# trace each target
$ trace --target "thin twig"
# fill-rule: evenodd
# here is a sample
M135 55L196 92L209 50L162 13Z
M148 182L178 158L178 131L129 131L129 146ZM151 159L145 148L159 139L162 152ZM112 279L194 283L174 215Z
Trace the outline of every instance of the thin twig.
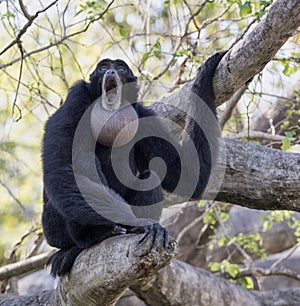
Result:
M219 120L221 128L223 129L226 123L231 117L234 110L237 104L247 88L248 87L247 84L245 84L238 90L236 92L228 102L227 101L226 107L224 111Z
M32 21L30 20L34 17L30 15L27 10L22 0L19 0L19 3L21 10L26 18L27 18L28 21Z
M17 86L15 94L15 96L12 107L12 117L15 122L18 122L22 117L22 112L20 108L17 104L17 100L20 87L22 75L23 67L24 58L23 60L24 53L23 49L22 44L21 42L18 42L18 46L21 54L21 61L20 66L18 79ZM14 117L16 107L18 110L19 114L17 118L15 120Z
M100 20L109 9L114 2L116 0L112 0L103 12L99 14L99 16L89 21L89 22L85 27L84 29L75 32L68 35L64 36L59 40L53 43L47 44L49 45L34 50L25 54L24 53L23 59L24 59L32 55L46 50L63 43L66 40L72 37L83 33L87 31L91 25L92 24L96 21ZM0 65L0 69L1 69L5 68L14 64L22 59L21 57L15 59L8 63ZM0 55L2 54L7 50L2 50L4 51L1 51ZM53 3L55 3L59 0L57 0ZM16 43L14 41L13 45ZM8 49L7 47L4 49ZM11 47L10 45L9 48Z
M244 138L255 139L262 139L272 141L281 141L286 138L287 138L286 136L278 135L274 135L269 133L257 131L246 131L242 132L234 134L229 134L228 137L235 139ZM288 139L292 140L290 141L294 141L297 139L293 137L289 137Z
M0 56L6 52L9 49L21 41L21 37L26 33L27 29L31 26L33 22L39 15L39 14L44 12L54 5L59 1L57 0L56 0L43 9L38 11L32 16L28 15L28 17L30 16L27 23L25 24L18 34L15 39L11 42L0 52ZM20 57L19 61L21 59Z
M21 208L24 212L25 211L25 207L24 206L20 201L13 193L7 185L1 180L0 181L0 185L1 185L6 189L9 194L16 202Z

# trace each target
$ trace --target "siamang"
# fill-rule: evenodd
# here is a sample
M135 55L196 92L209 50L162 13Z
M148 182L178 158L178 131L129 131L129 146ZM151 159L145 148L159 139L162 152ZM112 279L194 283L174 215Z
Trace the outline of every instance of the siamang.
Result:
M220 52L212 56L198 69L196 77L190 90L195 97L186 96L191 106L191 112L187 114L181 142L171 134L162 117L151 106L147 107L138 102L137 78L124 61L105 59L100 61L88 82L80 81L71 88L65 102L48 120L45 127L42 157L43 161L44 191L43 195L44 205L42 220L45 237L50 245L60 249L49 258L52 276L62 276L69 273L76 258L81 251L112 236L133 233L144 233L140 242L147 241L149 248L168 248L169 232L159 224L163 200L163 190L185 196L189 199L200 199L208 183L213 162L212 147L217 144L218 132L212 125L209 113L216 119L215 99L212 84L215 69L226 52Z

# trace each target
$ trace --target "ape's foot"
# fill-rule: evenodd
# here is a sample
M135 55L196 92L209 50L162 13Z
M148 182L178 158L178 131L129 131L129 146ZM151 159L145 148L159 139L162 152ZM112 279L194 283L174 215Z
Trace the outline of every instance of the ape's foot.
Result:
M76 246L74 246L68 249L62 249L56 252L50 256L48 260L46 266L51 265L51 274L53 277L60 276L64 276L68 274L70 272L74 262L77 257L83 250L83 249Z
M153 224L142 227L136 227L130 230L131 233L144 233L143 237L139 240L139 244L141 247L141 252L139 252L139 255L144 255L150 252L154 249L163 249L167 250L168 249L169 239L169 234L168 230L160 225L161 224L155 223L157 224Z

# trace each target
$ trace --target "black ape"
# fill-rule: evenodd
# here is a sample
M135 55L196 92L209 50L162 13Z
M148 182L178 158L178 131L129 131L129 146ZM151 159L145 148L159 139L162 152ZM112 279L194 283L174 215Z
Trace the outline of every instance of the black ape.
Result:
M44 198L43 224L44 233L49 244L60 249L49 260L52 275L64 275L69 272L77 255L83 250L112 236L128 233L145 233L143 240L147 238L151 241L150 246L168 247L168 232L158 224L162 207L162 189L180 194L189 198L200 199L209 179L212 163L212 159L209 144L217 142L218 133L213 131L213 138L209 143L204 133L197 123L206 118L206 110L200 107L200 101L193 101L192 112L194 119L187 115L185 129L188 135L183 135L182 143L178 143L164 126L157 114L150 108L137 103L137 93L136 78L124 61L105 59L99 63L90 77L90 83L80 81L72 87L65 102L47 122L43 144ZM215 116L214 94L212 87L212 78L216 67L223 56L224 52L213 55L199 70L191 90L202 99ZM199 163L201 174L194 169L196 165L190 164L191 154L190 143L195 145L196 158ZM119 131L129 123L132 127L127 129L125 135L113 144ZM159 163L152 162L156 156L165 161L165 168ZM182 171L188 179L182 182L181 177ZM148 186L150 176L154 185ZM152 211L151 205L156 203ZM176 187L180 182L181 188ZM85 128L78 128L81 124ZM113 166L113 159L117 162Z

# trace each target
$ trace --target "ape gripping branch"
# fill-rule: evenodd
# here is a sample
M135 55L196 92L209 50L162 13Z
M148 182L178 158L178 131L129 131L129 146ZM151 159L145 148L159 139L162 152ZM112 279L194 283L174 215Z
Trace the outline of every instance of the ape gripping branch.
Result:
M78 257L69 276L61 277L56 289L57 290L41 292L35 295L14 297L0 301L1 306L28 305L32 306L43 305L60 306L64 305L83 306L87 305L92 306L113 306L127 288L136 284L143 278L151 277L164 267L167 266L177 253L177 243L171 238L167 249L153 247L149 253L149 240L145 240L140 244L141 235L130 235L118 236L110 238L97 245L83 251Z
M115 237L108 239L93 247L84 251L78 258L74 265L71 273L69 277L61 278L56 291L56 305L87 305L92 306L101 305L106 306L113 305L127 288L139 282L141 278L149 277L170 263L171 259L177 254L177 243L173 240L170 241L168 249L161 248L161 249L152 248L151 252L147 253L149 241L145 240L139 244L140 235L125 235L121 237Z

